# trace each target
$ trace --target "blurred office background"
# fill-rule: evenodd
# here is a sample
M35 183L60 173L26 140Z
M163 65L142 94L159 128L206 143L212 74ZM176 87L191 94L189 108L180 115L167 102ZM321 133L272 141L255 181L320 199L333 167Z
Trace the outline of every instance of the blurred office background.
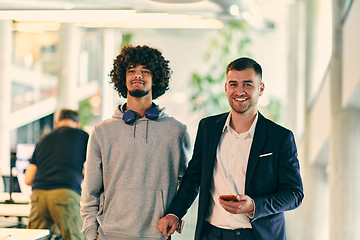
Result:
M87 0L0 0L0 168L4 181L0 181L0 191L9 191L10 181L9 177L12 173L18 181L11 185L21 192L22 174L33 147L43 135L51 131L57 110L64 108L79 109L82 117L82 128L90 133L95 124L104 119L110 118L117 105L127 101L117 96L109 82L109 74L114 59L124 44L148 45L159 49L170 62L173 73L169 91L155 102L166 109L167 113L186 124L193 141L196 134L197 124L201 117L229 110L224 92L225 68L230 61L242 56L250 56L262 65L265 94L259 100L260 110L264 115L289 128L295 133L305 191L305 197L301 207L286 214L288 240L360 239L360 206L357 202L360 196L360 70L360 0L123 0L119 1ZM186 215L186 226L183 235L175 234L174 240L192 239L196 220L196 203ZM12 166L19 171L10 171Z

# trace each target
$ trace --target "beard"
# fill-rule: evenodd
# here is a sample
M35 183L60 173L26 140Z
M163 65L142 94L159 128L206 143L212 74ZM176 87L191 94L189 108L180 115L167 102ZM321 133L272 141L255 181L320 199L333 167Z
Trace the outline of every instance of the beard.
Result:
M249 103L239 105L235 100L229 100L229 104L230 106L236 113L243 114L245 113L256 106L258 102L258 98L256 99L251 99Z
M140 98L145 96L149 94L150 90L145 91L145 90L136 89L134 90L129 91L129 94L133 97Z

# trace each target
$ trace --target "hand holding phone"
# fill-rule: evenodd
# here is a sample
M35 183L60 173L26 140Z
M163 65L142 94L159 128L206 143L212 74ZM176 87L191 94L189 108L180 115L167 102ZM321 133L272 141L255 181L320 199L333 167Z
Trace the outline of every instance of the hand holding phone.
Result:
M235 195L220 195L220 199L222 199L226 201L238 202L237 196Z

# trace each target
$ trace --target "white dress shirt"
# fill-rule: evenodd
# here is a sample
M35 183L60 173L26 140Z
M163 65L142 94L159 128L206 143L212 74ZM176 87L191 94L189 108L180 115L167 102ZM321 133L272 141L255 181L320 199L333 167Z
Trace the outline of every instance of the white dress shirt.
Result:
M231 113L230 113L225 123L223 130L217 149L216 158L216 162L214 167L212 188L210 192L212 196L210 203L207 221L211 224L220 228L226 229L251 228L251 225L246 214L232 214L224 210L219 201L219 195L238 194L245 194L245 181L248 159L254 135L256 125L258 118L258 113L256 116L249 130L246 132L239 134L230 126Z

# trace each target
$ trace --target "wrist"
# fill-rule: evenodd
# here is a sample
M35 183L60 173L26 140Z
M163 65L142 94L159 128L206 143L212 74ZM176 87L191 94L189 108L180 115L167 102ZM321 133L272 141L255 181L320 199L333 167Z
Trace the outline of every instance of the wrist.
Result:
M254 199L251 199L253 208L252 209L250 212L246 213L246 214L249 219L253 219L255 214L255 204L253 200Z
M253 219L254 217L255 211L253 210L247 213L246 214L249 219Z

